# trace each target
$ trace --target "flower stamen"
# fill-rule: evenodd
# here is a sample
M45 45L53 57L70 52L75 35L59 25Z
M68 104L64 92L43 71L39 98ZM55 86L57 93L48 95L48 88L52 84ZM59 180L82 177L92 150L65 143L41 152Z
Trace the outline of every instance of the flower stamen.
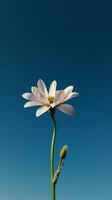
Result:
M51 105L54 101L54 97L50 96L48 96L48 99Z
M47 103L43 103L43 106L48 107L49 107L49 104Z

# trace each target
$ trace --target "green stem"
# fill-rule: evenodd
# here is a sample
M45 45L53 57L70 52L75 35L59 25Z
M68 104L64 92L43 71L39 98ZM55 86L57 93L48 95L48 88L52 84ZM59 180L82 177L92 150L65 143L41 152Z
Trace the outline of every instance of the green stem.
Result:
M54 113L51 113L51 115L53 122L54 129L52 138L51 147L51 158L50 162L51 172L51 186L52 200L56 200L55 187L55 183L53 183L54 171L54 151L55 147L56 133L56 123L54 115Z

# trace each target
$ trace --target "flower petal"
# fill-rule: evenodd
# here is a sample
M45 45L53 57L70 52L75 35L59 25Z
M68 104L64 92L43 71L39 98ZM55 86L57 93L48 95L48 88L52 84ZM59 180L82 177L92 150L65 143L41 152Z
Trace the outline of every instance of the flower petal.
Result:
M32 93L36 96L38 96L38 88L36 86L32 86L31 89Z
M32 94L33 93L26 93L22 94L22 97L28 100L29 100L29 99Z
M63 90L67 93L68 92L72 92L74 87L73 86L69 86L67 87Z
M61 111L71 116L73 116L75 112L74 108L72 108L74 107L68 104L62 104L57 107L60 111Z
M65 94L64 90L59 90L61 91L56 92L55 101L59 101L63 95L64 94Z
M46 103L50 103L49 102L47 98L44 94L40 93L39 89L38 88L34 86L34 87L31 88L32 92L36 97L38 101L44 104Z
M78 94L80 93L74 92L70 94L64 101L64 102L72 98L74 98L80 95Z
M48 111L50 107L47 107L43 106L39 108L36 112L36 116L38 117Z
M70 94L69 99L79 96L79 93L75 92L74 92Z
M38 88L40 93L46 95L44 96L48 96L48 92L45 84L43 80L39 79L37 83Z
M50 85L49 90L49 96L54 97L55 97L56 91L57 83L55 80L53 81L52 82Z
M62 103L63 103L65 95L65 94L64 90L59 91L57 92L55 97L54 102L52 105L52 107L54 107L59 104Z
M72 93L73 89L73 86L68 86L68 87L64 89L65 93L66 93L65 98L65 99L69 97L68 96Z
M32 93L25 93L21 96L24 98L31 101L37 101L36 95L35 97Z
M24 108L36 106L42 105L42 104L37 102L33 102L27 101L29 102L25 103Z

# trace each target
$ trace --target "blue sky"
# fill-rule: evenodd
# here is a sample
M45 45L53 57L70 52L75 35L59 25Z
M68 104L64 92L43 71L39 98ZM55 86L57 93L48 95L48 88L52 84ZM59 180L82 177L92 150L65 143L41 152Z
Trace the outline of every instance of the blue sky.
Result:
M32 1L8 1L6 0L0 3L0 25L1 29L0 34L0 81L1 101L0 108L1 112L0 139L0 198L3 200L38 200L50 199L50 147L52 132L51 120L48 113L39 118L35 117L36 108L24 109L23 106L25 101L22 99L21 94L30 90L31 86L36 85L37 80L42 77L48 86L53 79L57 79L59 88L64 88L69 85L74 85L76 89L80 94L80 97L69 101L76 108L76 116L72 118L58 111L57 110L56 117L58 128L56 146L56 165L59 157L59 151L63 144L69 145L69 151L57 188L57 200L75 200L112 200L112 144L112 93L112 21L111 2L109 1L66 1L44 1L46 0Z

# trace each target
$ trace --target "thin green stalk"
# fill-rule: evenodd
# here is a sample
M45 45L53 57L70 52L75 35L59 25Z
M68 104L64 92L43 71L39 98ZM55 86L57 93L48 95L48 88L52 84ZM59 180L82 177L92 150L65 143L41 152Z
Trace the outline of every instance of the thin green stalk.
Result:
M55 185L55 183L53 183L54 171L54 153L55 147L56 133L56 123L54 115L54 113L51 113L51 115L53 122L54 129L52 138L51 147L51 157L50 161L51 173L51 192L52 200L56 200Z

